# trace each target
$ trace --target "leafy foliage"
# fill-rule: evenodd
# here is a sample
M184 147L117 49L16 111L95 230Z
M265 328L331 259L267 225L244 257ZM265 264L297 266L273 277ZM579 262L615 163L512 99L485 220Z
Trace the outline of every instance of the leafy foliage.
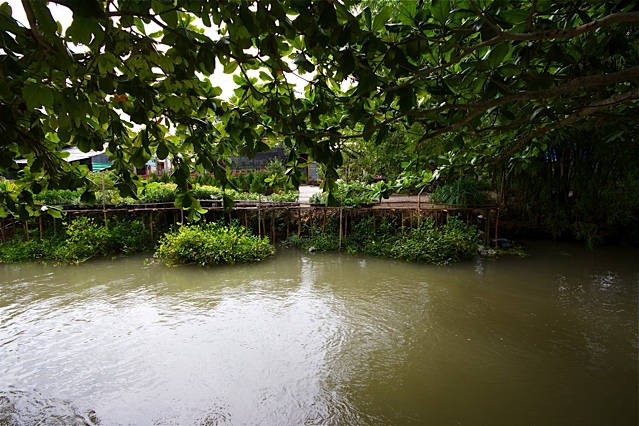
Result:
M95 202L86 166L65 162L58 150L75 144L83 151L106 148L120 179L116 186L122 197L135 197L139 185L129 166L142 167L153 155L174 160L177 203L197 211L199 207L187 195L190 172L208 170L224 188L229 172L224 161L231 154L252 155L281 140L290 153L286 167L295 186L301 181L301 167L309 158L325 165L324 189L333 194L349 141L360 139L380 144L397 131L412 135L414 154L431 141L444 140L442 168L471 169L525 160L529 149L542 147L541 137L569 125L589 131L600 128L603 122L615 124L627 139L636 140L637 122L628 118L637 114L639 66L639 6L632 0L584 2L522 0L514 1L429 0L400 2L390 8L380 1L372 8L352 0L274 1L269 0L210 2L185 0L163 1L24 1L29 28L16 21L8 3L0 5L1 39L0 129L5 140L0 147L0 169L18 174L17 157L27 160L25 172L19 174L17 196L1 200L2 208L24 218L38 213L26 189L38 194L42 189L82 190L82 203ZM221 98L222 91L209 77L218 69L234 74L237 87L231 103ZM73 22L64 31L54 20L48 7L54 2L73 11ZM297 73L309 82L299 97L290 78ZM207 30L195 27L199 21Z
M152 249L153 242L149 234L140 221L121 220L116 222L110 221L107 228L97 223L92 218L80 217L72 221L61 234L49 235L41 239L20 240L16 239L5 245L0 245L0 260L4 262L17 262L37 260L50 260L68 263L75 263L82 262L95 257L106 257L145 251Z
M635 245L639 244L639 170L636 166L639 155L639 145L632 139L622 138L619 132L614 133L610 130L594 133L571 130L563 132L561 140L549 140L547 149L535 157L530 157L523 168L506 171L508 178L505 182L504 195L508 201L507 219L518 228L510 231L546 233L554 237L575 237L586 242L589 247L607 240L621 241Z
M441 265L470 258L476 254L479 236L476 227L468 226L460 219L456 217L450 217L447 224L436 226L431 219L423 221L420 226L409 230L404 230L392 221L385 220L375 226L372 218L365 218L355 224L351 233L341 242L348 253L359 253L405 260L413 262L431 263ZM339 237L337 231L333 228L328 228L326 232L319 230L306 237L299 238L295 235L287 240L288 244L305 249L312 248L319 251L334 251L339 249Z
M221 223L210 223L200 225L182 226L178 231L165 234L161 240L155 256L163 260L169 265L194 263L203 266L254 262L262 260L274 253L274 249L269 243L268 238L260 238L249 234L247 230L236 223L225 225Z
M329 204L329 198L332 194L336 199L336 204L345 207L356 207L369 206L379 202L384 194L388 199L389 192L385 190L384 184L378 185L370 184L366 184L359 182L338 182L337 189L333 194L323 193L314 193L309 200L311 204L320 204L325 205Z
M481 205L487 203L490 198L485 190L485 186L479 181L473 178L465 176L461 176L449 183L444 184L436 188L431 195L431 200L437 203L466 206L473 205Z

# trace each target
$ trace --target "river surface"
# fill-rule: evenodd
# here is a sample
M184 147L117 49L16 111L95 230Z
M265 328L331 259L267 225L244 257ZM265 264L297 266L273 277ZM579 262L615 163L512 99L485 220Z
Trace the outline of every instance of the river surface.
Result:
M579 245L530 242L527 258L480 259L442 267L360 256L284 251L260 264L202 269L190 266L169 268L144 262L144 257L94 261L76 266L0 265L0 425L533 425L638 425L638 308L639 250L607 248L589 252Z

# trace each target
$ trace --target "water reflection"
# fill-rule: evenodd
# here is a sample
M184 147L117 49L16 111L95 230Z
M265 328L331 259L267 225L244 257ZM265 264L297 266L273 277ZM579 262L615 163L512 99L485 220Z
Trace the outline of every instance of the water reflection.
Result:
M213 268L143 266L142 258L100 261L75 267L1 266L0 319L0 424L36 424L36 416L63 424L287 424L363 425L376 424L633 424L637 419L637 268L633 252L595 259L568 246L559 250L576 254L557 257L546 246L531 250L529 259L506 258L439 267L357 256L287 252L258 265Z

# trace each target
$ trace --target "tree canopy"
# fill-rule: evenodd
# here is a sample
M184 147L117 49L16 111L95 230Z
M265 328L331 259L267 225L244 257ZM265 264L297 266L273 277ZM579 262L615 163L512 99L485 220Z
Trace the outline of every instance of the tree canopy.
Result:
M639 5L633 0L590 1L574 0L423 0L371 5L350 0L117 0L21 0L29 22L17 22L8 3L0 4L0 170L17 169L16 158L27 158L27 166L16 182L22 191L12 198L6 191L0 192L0 215L11 211L29 214L30 193L46 188L90 187L83 168L65 162L59 149L73 144L85 151L106 148L122 178L119 188L123 194L136 194L136 183L129 166L141 167L152 157L174 159L174 177L181 194L177 204L197 210L198 203L189 193L187 178L192 170L208 170L224 183L229 172L223 161L231 154L253 155L280 140L290 149L289 174L294 183L300 182L299 164L308 157L325 165L327 190L332 190L347 142L360 139L381 143L393 132L411 133L418 148L435 140L445 143L450 162L462 167L503 164L545 150L544 136L566 125L588 130L608 126L618 138L636 138L639 107ZM220 66L238 85L231 102L224 100L212 74ZM49 9L54 2L73 11L72 25L63 30ZM302 93L290 78L294 73L308 81ZM83 197L91 202L91 190Z

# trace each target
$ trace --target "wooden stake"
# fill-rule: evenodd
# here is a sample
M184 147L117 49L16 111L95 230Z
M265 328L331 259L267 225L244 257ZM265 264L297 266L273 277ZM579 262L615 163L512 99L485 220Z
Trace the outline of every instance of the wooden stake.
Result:
M322 232L325 232L326 226L327 214L327 210L325 206L323 209L323 219Z
M41 241L43 237L43 231L42 216L40 216L38 217L39 221L39 235Z
M106 211L106 207L105 186L105 182L104 173L101 173L102 181L102 202L104 221L104 227L108 229L107 215Z
M338 247L340 250L342 245L343 231L343 226L342 222L343 214L343 210L340 202L339 214L340 212L339 223L339 243Z
M260 237L262 236L261 227L261 195L258 195L258 236Z
M301 236L301 208L298 208L298 238L302 237Z
M275 211L274 209L271 213L271 221L272 239L272 243L275 243L276 232L275 231Z
M149 224L151 240L152 239L154 238L153 227L153 211L151 211L150 214L150 224Z

